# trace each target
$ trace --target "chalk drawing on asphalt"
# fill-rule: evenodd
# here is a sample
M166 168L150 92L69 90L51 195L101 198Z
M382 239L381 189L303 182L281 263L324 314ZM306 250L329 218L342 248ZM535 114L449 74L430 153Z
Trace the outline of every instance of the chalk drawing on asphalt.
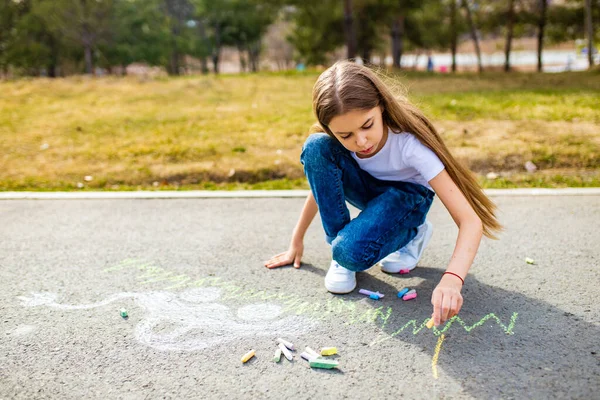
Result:
M19 297L23 306L29 307L44 306L65 310L82 310L102 307L123 299L133 298L138 306L143 309L142 317L135 329L135 338L142 343L159 350L174 351L190 351L199 350L238 340L247 337L267 336L272 337L281 336L294 337L307 333L316 325L315 321L299 316L283 316L283 307L275 304L261 303L248 304L240 308L235 312L229 307L217 302L221 296L221 289L213 287L187 289L180 293L158 291L141 293L127 292L114 294L98 302L87 304L62 304L57 302L58 295L54 293L32 293L30 297Z

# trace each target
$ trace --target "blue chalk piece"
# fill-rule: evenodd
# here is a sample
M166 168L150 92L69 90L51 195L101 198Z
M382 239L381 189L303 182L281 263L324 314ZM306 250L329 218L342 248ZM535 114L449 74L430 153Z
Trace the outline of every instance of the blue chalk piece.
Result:
M372 299L377 300L381 299L380 298L377 294L373 293L368 296Z
M403 288L402 290L398 292L398 298L402 298L405 294L409 292L409 288Z

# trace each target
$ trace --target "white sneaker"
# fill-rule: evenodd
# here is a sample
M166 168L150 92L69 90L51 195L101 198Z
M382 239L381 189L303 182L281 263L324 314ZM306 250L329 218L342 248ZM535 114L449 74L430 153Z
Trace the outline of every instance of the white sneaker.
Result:
M356 286L356 272L348 270L340 265L333 259L325 278L325 286L329 292L337 294L344 294L352 292Z
M397 251L392 253L381 260L381 270L388 273L398 273L402 270L411 270L415 268L423 253L423 252L431 238L433 231L433 226L430 222L426 220L425 223L418 227L417 235L405 246Z

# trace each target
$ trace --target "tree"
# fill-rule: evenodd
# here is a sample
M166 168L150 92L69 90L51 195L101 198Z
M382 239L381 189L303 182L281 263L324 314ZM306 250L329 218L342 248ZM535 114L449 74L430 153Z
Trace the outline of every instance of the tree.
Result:
M170 39L170 46L171 48L167 70L170 75L179 75L181 71L181 63L183 54L188 50L189 41L186 36L187 26L188 21L191 20L194 10L192 4L187 0L164 0L164 5L171 33Z
M268 28L274 21L277 16L279 6L257 0L238 0L232 4L233 8L233 16L231 23L230 32L228 36L229 44L234 45L239 49L241 61L245 59L244 54L247 53L249 67L252 72L257 72L259 68L259 58L262 47L262 39Z
M100 47L100 53L107 68L116 65L125 66L134 62L142 62L152 65L157 65L168 67L170 58L171 45L171 31L168 18L163 9L162 0L116 0L110 28L111 33L109 41Z
M347 50L347 58L350 59L354 58L356 55L356 32L354 28L353 17L353 9L351 0L343 0L344 6L344 27L345 35Z
M457 44L458 40L457 19L456 0L450 0L450 37L451 45L452 63L451 68L452 72L456 72L457 67L456 62Z
M7 74L10 61L9 57L7 55L7 49L12 41L12 34L14 31L14 27L16 23L16 15L18 11L19 3L8 0L0 0L0 66L3 76Z
M397 68L401 68L401 62L404 46L403 47L404 38L405 16L401 13L394 18L392 25L391 32L392 53L392 57L393 67Z
M58 37L50 31L47 25L38 11L36 5L29 0L23 0L19 2L8 1L8 5L12 4L12 8L5 8L1 14L2 25L7 27L5 39L3 42L0 32L0 45L3 49L0 53L0 61L5 72L10 64L19 74L30 75L37 75L44 74L50 77L55 77L58 73L59 56L61 52L67 53L69 49L62 45ZM8 22L5 18L12 18L10 29L7 25Z
M542 61L542 57L544 34L544 29L546 24L547 10L547 0L539 0L539 7L538 30L538 34L537 57L538 60L537 69L538 72L542 72L543 66Z
M290 3L294 6L289 9L289 18L293 22L294 26L292 33L288 38L290 42L296 49L299 59L307 64L313 65L317 65L325 63L327 54L333 51L337 48L345 43L343 24L344 18L343 11L339 0L296 0Z
M394 68L401 68L401 60L404 49L405 34L406 20L410 12L416 9L429 7L426 1L424 5L422 1L408 0L404 0L400 1L396 0L384 0L379 2L385 9L383 13L386 24L389 28L390 39L391 45L392 61Z
M477 57L478 67L478 71L481 72L483 71L480 48L479 47L479 43L475 26L470 8L467 0L462 0L462 6L466 13L466 17L470 30L471 37L473 41Z
M591 0L585 0L585 19L586 31L588 42L587 49L589 68L593 68L594 62L593 56L594 50L594 33L592 21L592 9Z
M39 0L33 0L32 5L53 34L62 38L67 42L81 46L83 50L85 63L85 70L87 74L93 73L93 53L103 41L109 37L111 16L113 9L113 0L55 0L51 1Z
M199 23L200 28L199 32L201 37L202 45L210 56L213 64L213 70L215 74L219 74L219 66L222 47L229 44L236 45L235 39L228 35L234 34L234 14L237 0L222 0L218 1L210 0L190 0L195 8L195 18Z
M505 72L509 72L511 68L510 67L510 57L511 47L513 36L514 27L515 13L514 7L515 0L509 0L509 4L507 12L507 27L505 47L505 61L504 68Z
M384 44L383 37L388 33L384 31L389 25L387 21L390 9L386 2L370 0L364 0L360 1L355 1L354 13L357 23L355 27L356 31L357 50L360 54L364 62L370 62L373 54L375 51L384 49Z

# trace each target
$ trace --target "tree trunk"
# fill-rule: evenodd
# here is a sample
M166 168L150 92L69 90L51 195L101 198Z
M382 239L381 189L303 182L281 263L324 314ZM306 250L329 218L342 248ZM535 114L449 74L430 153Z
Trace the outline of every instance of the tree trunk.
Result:
M392 47L393 67L397 68L401 68L401 61L403 50L404 23L405 18L404 14L396 18L392 26L391 35Z
M421 54L420 51L417 51L412 68L412 70L417 70L418 65L418 61L420 57Z
M594 47L593 43L594 33L592 21L592 9L591 0L585 0L585 28L588 40L588 46L587 44L588 53L588 57L589 69L593 68L594 63L593 52Z
M92 49L90 45L86 44L84 48L84 52L85 64L86 74L93 74L93 66L92 53Z
M543 67L542 58L544 31L546 20L547 0L540 0L540 17L538 21L538 43L537 52L538 60L537 71L542 72Z
M470 31L471 36L474 44L477 57L478 67L478 72L482 73L483 69L481 58L481 54L478 40L475 27L469 6L467 0L462 0L462 5L466 12L467 21L469 25Z
M220 56L221 38L221 27L219 23L217 23L214 28L214 36L215 44L212 50L212 55L213 69L215 74L219 74L219 60Z
M240 43L237 44L237 49L239 54L240 64L240 72L246 72L247 66L248 64L246 58L246 50L244 44Z
M371 59L372 49L367 45L365 45L362 52L362 58L364 63L366 64L372 62L370 61Z
M180 75L180 55L178 51L174 48L171 52L170 56L169 65L169 71L171 75L175 75L176 76Z
M511 69L510 62L510 58L511 46L513 37L514 17L514 0L509 0L509 7L507 15L507 32L505 48L505 58L504 71L508 73Z
M356 55L356 34L354 28L352 12L352 0L344 0L344 25L345 33L347 48L347 58L350 59L354 58Z
M457 44L457 39L458 33L457 35L456 18L456 0L451 0L450 5L450 27L451 43L452 63L451 68L452 72L456 72L457 66L456 62Z
M202 74L208 74L209 70L208 69L207 59L206 55L209 48L210 50L210 44L207 35L206 36L205 22L199 19L198 23L198 27L199 33L202 43L205 47L202 52L202 55L200 56L201 68Z
M180 55L177 43L177 39L178 39L180 35L180 31L178 21L172 25L171 30L171 50L169 58L168 74L177 76L180 75Z
M262 41L258 40L256 42L252 43L250 43L248 51L250 68L253 73L255 73L259 71L259 59L261 46L261 42Z
M84 23L82 27L81 38L81 42L84 48L84 52L85 68L86 74L94 74L93 61L93 42L94 44L93 36L88 25Z

